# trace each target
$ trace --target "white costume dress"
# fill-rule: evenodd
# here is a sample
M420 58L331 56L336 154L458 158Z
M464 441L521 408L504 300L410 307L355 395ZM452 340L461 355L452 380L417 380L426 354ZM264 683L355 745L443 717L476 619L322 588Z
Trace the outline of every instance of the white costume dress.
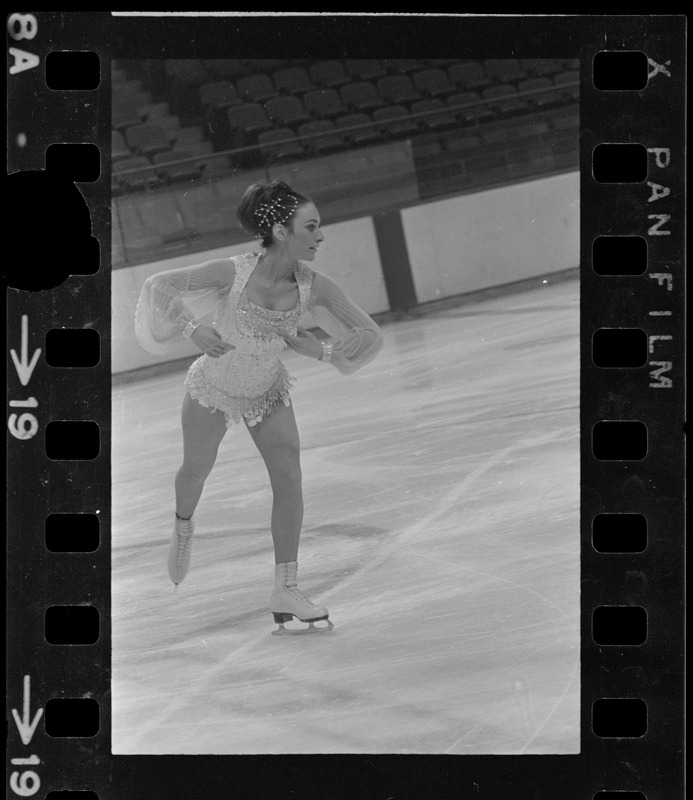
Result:
M228 425L244 420L250 425L257 424L278 400L290 406L289 393L293 382L280 359L280 353L288 346L279 333L295 335L301 316L309 310L316 324L332 337L333 353L330 363L344 374L349 374L373 359L382 346L382 334L371 318L351 301L333 280L300 262L295 271L299 297L297 305L287 312L261 308L248 300L245 288L261 254L252 253L156 274L145 280L137 305L134 328L138 341L148 351L157 354L172 352L181 344L181 333L190 319L214 312L213 325L223 339L236 347L219 359L203 355L192 364L184 380L189 392L202 406L224 411Z

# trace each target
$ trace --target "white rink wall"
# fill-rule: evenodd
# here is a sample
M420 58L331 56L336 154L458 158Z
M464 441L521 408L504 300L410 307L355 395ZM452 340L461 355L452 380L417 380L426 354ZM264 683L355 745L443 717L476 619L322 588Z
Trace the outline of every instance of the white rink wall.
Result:
M401 210L405 241L418 302L423 303L576 267L579 263L579 172L570 172L531 181L419 204ZM182 343L177 353L158 357L142 350L134 335L134 311L141 287L146 277L159 272L257 250L257 239L245 243L114 270L112 274L112 373L117 374L194 355L199 352L191 343ZM334 278L351 298L368 313L376 315L390 309L372 217L365 217L325 226L325 240L312 267Z
M497 286L548 273L579 266L579 173L575 172L419 205L402 210L403 226L418 302L426 302Z

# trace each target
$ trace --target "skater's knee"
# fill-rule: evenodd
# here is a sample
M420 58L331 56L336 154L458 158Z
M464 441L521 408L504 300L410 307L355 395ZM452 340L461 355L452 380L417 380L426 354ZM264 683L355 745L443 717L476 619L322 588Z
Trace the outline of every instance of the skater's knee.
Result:
M214 460L203 459L185 458L178 472L178 478L191 483L203 483L209 475L214 465Z
M300 487L302 479L299 448L292 444L278 444L268 449L265 455L265 459L270 476L273 482L280 482L284 485L288 485Z

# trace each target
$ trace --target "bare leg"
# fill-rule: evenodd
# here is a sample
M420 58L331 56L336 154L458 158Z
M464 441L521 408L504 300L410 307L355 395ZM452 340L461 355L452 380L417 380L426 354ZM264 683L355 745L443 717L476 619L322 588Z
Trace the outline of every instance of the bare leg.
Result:
M292 406L286 407L280 402L275 405L270 413L256 426L247 427L265 463L269 474L273 495L271 526L275 555L275 564L296 561L303 518L302 478L300 464L300 441Z
M215 462L219 446L227 430L225 415L219 410L212 411L202 406L186 393L181 416L183 433L184 459L175 479L176 511L181 518L188 518L192 516L200 498L204 484Z

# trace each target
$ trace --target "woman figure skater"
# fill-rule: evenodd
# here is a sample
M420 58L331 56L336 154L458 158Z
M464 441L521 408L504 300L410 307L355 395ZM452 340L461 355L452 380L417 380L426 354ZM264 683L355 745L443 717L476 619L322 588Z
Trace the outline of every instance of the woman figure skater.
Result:
M244 230L262 240L262 251L156 274L145 280L137 306L135 327L138 340L145 349L156 354L173 351L181 340L190 339L204 353L191 365L185 380L187 391L182 407L183 462L175 477L175 518L168 558L169 576L176 586L185 578L190 565L195 509L228 427L243 420L267 467L273 495L271 526L275 558L275 580L269 606L279 627L274 634L291 632L283 626L294 617L310 625L297 632L331 631L328 609L313 604L297 587L297 558L303 515L299 436L290 397L292 382L279 356L287 346L304 356L326 362L348 375L374 358L382 346L382 334L374 321L348 298L333 280L308 266L323 238L317 206L281 181L248 186L236 213ZM306 310L331 339L322 341L298 324ZM198 323L195 318L214 311L213 327ZM327 626L317 627L312 623L325 619Z

